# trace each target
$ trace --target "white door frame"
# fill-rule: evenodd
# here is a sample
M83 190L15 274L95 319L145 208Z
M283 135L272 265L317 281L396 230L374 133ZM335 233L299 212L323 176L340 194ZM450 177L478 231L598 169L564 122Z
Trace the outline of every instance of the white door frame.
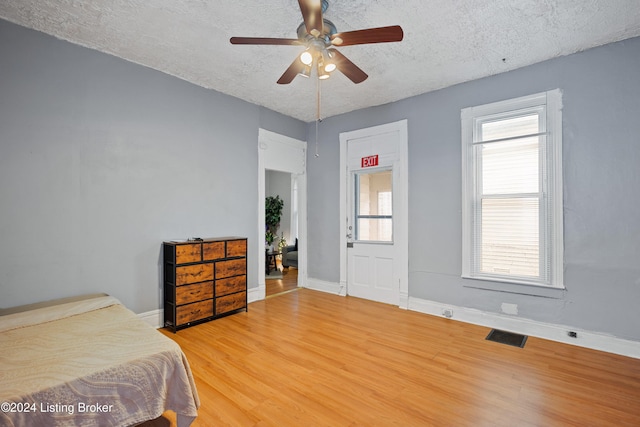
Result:
M265 222L265 206L266 184L265 180L266 170L273 170L290 173L296 176L298 183L298 235L299 239L298 280L298 286L302 287L306 286L307 276L307 204L306 159L307 142L295 139L260 128L258 139L258 238L256 244L258 256L258 289L248 297L250 302L264 299L266 295L265 267L265 248L264 244Z
M348 182L347 140L361 138L398 131L400 140L399 155L399 191L394 192L394 198L399 197L400 212L394 212L394 243L397 247L396 255L401 260L398 264L400 281L399 286L399 308L408 309L408 142L407 119L400 121L353 131L340 133L340 291L340 295L347 295L347 217L349 210L347 192L349 191Z

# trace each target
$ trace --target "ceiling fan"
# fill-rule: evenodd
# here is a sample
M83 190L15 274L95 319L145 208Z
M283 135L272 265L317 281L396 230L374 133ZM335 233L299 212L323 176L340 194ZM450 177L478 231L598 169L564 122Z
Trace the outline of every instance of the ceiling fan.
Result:
M337 69L357 85L367 79L368 75L337 50L333 46L346 46L377 43L396 42L403 40L403 30L399 25L343 32L338 32L334 24L322 16L329 6L328 0L298 0L303 20L297 30L298 39L281 38L235 37L230 38L231 44L266 45L291 45L302 46L306 48L293 62L279 79L277 84L290 84L297 75L309 77L315 64L318 79L325 79L329 77L331 72Z

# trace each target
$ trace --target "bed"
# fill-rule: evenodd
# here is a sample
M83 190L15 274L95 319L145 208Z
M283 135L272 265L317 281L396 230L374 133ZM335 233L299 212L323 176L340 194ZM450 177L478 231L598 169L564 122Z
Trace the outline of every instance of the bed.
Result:
M199 399L187 359L177 344L140 319L112 296L101 294L61 300L48 304L41 304L0 311L0 426L131 426L160 417L165 410L176 411L178 427L188 427L197 415Z

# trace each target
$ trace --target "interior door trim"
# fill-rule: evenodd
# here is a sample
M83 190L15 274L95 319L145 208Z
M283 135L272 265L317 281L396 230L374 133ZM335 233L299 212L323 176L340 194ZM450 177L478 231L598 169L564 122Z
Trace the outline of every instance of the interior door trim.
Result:
M265 170L274 170L289 173L296 176L298 183L298 232L299 242L298 287L306 287L307 279L307 201L306 160L307 142L295 139L260 128L258 138L258 210L257 237L255 245L257 251L258 277L258 287L251 295L250 302L264 299L266 294L264 237L265 223Z
M397 132L399 136L399 161L397 166L399 183L398 191L394 193L394 197L399 197L400 212L394 213L394 244L398 245L397 255L402 261L398 263L400 270L398 274L400 278L399 289L399 308L408 309L408 129L408 123L405 119L399 121L372 127L340 133L340 284L339 295L347 296L347 215L349 207L347 203L348 196L348 173L347 144L349 140L368 137L383 134Z

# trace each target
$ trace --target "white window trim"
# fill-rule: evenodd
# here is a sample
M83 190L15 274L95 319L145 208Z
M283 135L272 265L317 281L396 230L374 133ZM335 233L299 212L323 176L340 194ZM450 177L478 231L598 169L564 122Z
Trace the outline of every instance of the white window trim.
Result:
M563 274L563 205L562 162L562 93L558 88L546 92L474 107L465 108L461 112L462 138L462 278L479 279L485 282L502 282L506 284L530 285L515 291L536 294L529 286L560 290L564 289ZM547 191L549 195L551 223L551 229L549 235L549 248L552 252L550 259L550 285L486 275L479 277L472 273L472 249L473 217L472 198L474 194L473 159L473 151L472 147L474 119L488 115L535 107L546 104L547 148L546 152L548 172L547 177ZM494 288L498 290L507 291L516 289L501 285ZM476 287L492 289L487 283Z

